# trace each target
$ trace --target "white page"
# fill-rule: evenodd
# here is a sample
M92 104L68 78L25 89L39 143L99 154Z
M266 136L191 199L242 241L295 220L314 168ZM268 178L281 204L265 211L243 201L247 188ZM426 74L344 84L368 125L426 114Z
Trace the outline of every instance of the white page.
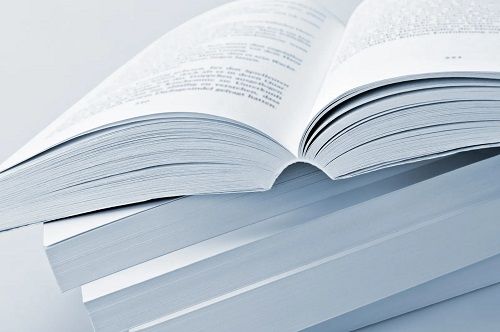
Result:
M332 101L348 91L372 83L406 76L451 75L459 72L466 76L481 76L487 73L500 73L500 63L498 56L500 50L500 2L495 0L364 0L354 12L349 21L340 46L337 52L315 106L311 119L324 107Z
M252 126L278 141L295 155L312 106L334 52L334 46L339 44L344 27L332 13L320 5L308 0L259 0L234 2L206 13L184 24L161 38L112 75L58 119L2 165L3 170L49 148L83 133L121 121L125 121L142 116L173 112L185 112L202 113L229 118Z

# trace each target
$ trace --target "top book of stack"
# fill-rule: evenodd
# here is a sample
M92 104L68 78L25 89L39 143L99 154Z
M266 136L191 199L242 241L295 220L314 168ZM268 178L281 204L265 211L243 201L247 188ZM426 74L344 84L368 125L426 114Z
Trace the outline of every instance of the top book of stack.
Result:
M0 166L0 230L36 222L52 220L96 210L164 197L194 194L266 190L288 165L301 160L315 165L333 179L344 178L391 166L437 157L461 151L496 146L500 144L500 3L486 0L456 0L441 8L432 0L364 0L345 25L335 14L312 0L234 1L195 18L163 36L119 69Z

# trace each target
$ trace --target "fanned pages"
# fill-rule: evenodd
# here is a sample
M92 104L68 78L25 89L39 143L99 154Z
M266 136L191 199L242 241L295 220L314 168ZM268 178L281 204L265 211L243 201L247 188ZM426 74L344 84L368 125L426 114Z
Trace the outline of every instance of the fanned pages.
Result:
M39 221L47 221L100 209L158 198L194 194L266 190L285 167L297 161L305 161L317 166L333 179L347 177L394 165L436 157L465 150L496 146L500 141L500 61L497 55L500 50L500 3L490 0L458 0L451 2L420 0L364 0L344 26L332 11L311 0L259 0L233 2L197 17L165 35L118 70L4 163L0 175L0 228L5 229Z

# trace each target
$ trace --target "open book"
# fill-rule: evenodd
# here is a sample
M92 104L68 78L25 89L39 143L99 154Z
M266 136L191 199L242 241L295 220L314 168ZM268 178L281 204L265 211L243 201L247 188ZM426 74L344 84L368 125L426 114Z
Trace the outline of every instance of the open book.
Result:
M315 165L333 179L348 177L386 167L467 150L500 145L500 2L490 0L458 0L451 2L428 0L364 0L345 25L333 13L316 2L303 0L254 0L234 2L201 15L165 35L123 66L0 166L0 212L2 229L39 221L46 221L99 209L162 197L192 194L263 190L270 188L278 175L290 164L301 160Z

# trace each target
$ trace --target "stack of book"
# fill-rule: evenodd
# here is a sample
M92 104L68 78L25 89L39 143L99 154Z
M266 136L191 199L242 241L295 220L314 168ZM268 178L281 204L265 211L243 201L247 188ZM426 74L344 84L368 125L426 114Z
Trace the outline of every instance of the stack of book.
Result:
M500 5L490 1L456 1L436 16L436 5L426 1L364 0L346 24L321 4L306 0L236 1L197 17L164 36L118 70L0 167L0 226L4 229L44 221L44 245L60 290L79 289L96 331L351 331L489 286L500 282L500 180L500 60L500 28L493 18L500 13Z
M335 183L321 172L305 164L298 164L286 170L273 188L266 192L225 195L190 196L147 203L74 217L45 224L44 239L48 257L62 290L79 287L96 331L221 330L259 330L282 331L325 328L329 331L349 331L500 282L500 250L498 212L500 201L500 157L492 150L455 155L451 157L382 170Z

